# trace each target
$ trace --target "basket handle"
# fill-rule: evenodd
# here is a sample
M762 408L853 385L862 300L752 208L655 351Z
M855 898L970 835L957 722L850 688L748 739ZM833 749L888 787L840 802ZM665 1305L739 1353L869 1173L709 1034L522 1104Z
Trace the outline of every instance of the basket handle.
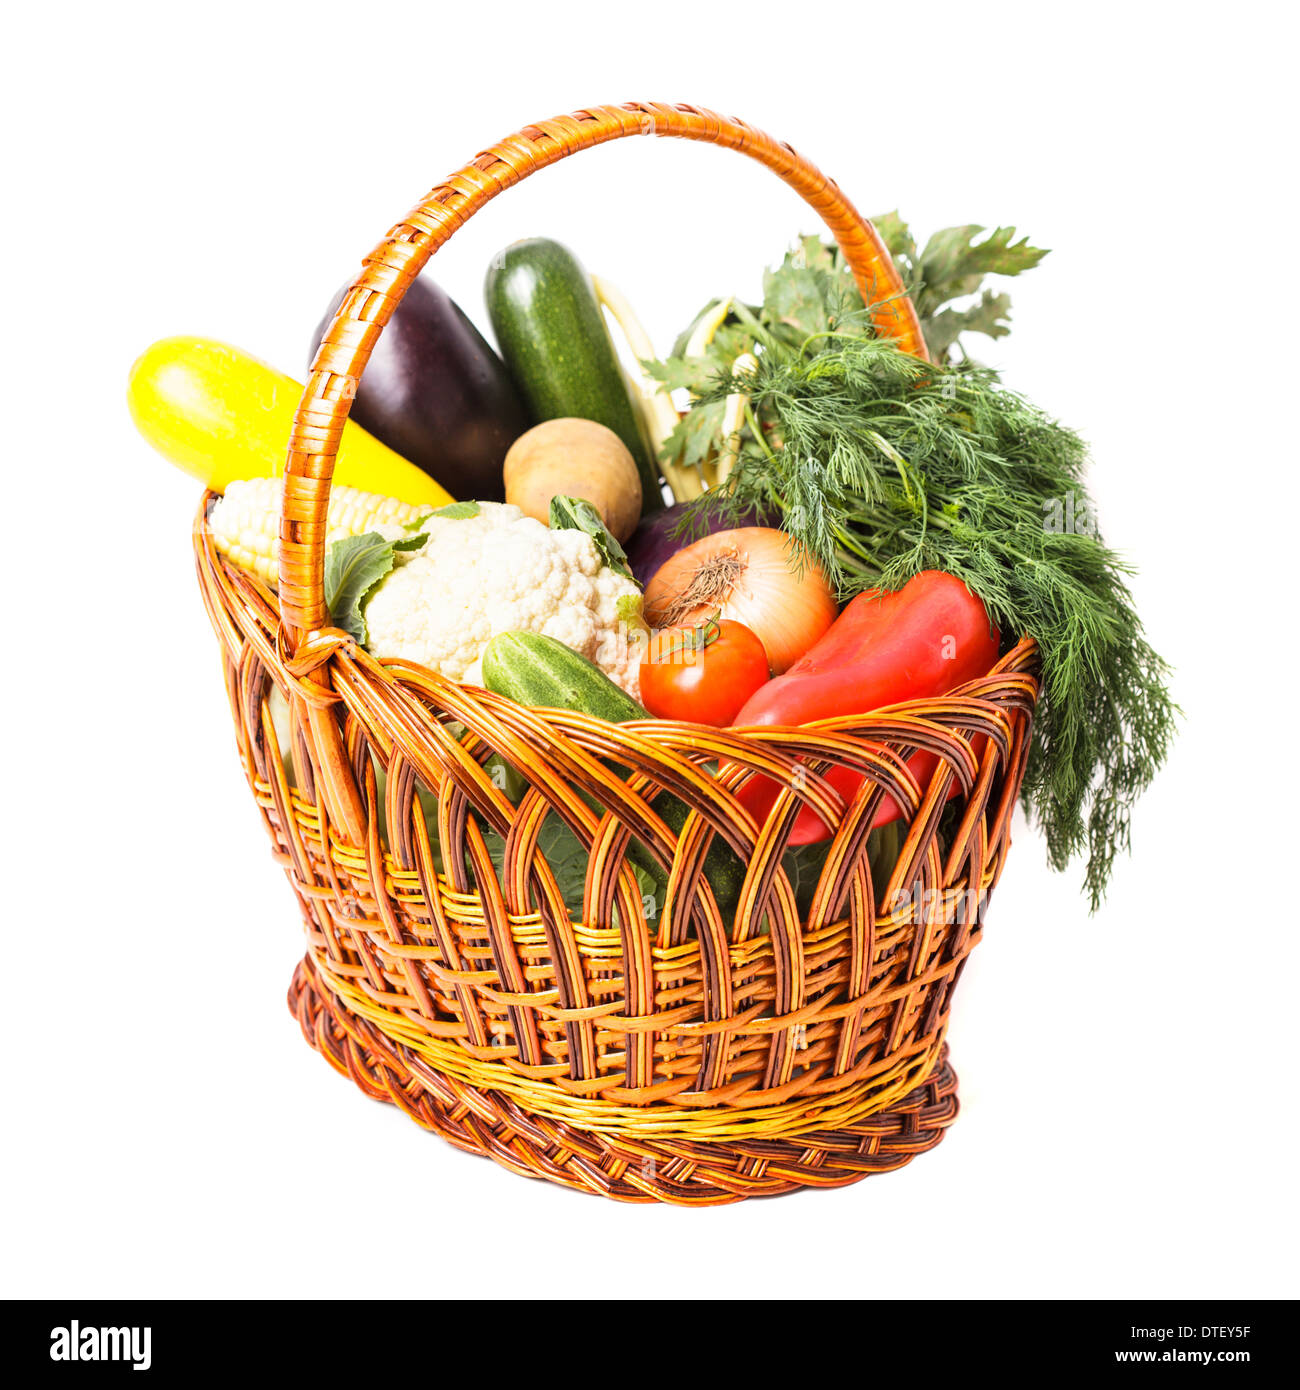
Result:
M914 355L929 360L917 317L898 273L877 233L830 179L790 147L743 123L695 106L631 103L621 106L596 106L527 127L497 144L433 189L374 249L342 301L318 348L293 424L286 467L279 541L279 597L284 645L291 655L307 635L324 627L328 619L323 592L325 535L330 484L341 433L360 377L381 332L416 276L459 226L505 188L579 150L628 136L649 135L697 140L737 150L768 167L804 198L834 235L871 310L876 327Z

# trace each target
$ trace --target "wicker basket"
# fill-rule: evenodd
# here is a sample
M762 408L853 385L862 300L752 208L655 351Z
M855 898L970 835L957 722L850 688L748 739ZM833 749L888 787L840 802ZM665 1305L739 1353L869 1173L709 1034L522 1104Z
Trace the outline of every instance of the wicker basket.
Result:
M494 146L433 190L370 254L320 346L289 440L277 597L216 553L202 507L194 532L204 602L219 638L239 746L253 794L301 908L309 947L289 997L309 1042L368 1094L397 1104L422 1125L515 1171L623 1200L709 1204L847 1182L899 1166L938 1141L957 1108L944 1040L954 986L980 934L983 905L1004 861L1037 692L1035 646L1023 640L986 676L942 698L797 729L722 731L663 721L611 725L590 717L531 710L404 663L380 663L327 623L322 591L326 507L335 452L355 387L378 335L414 278L457 227L505 187L576 151L625 136L651 134L719 143L761 161L805 197L841 245L882 330L924 356L916 317L880 239L834 185L794 151L743 124L691 106L595 107L528 128ZM838 828L809 909L802 919L780 858L802 802ZM557 813L591 850L581 920L571 919L537 839L548 813ZM866 836L886 793L906 809L904 846L888 883L872 883ZM749 866L737 911L724 917L700 868L716 834ZM633 835L672 872L659 920L648 920L626 851ZM762 826L736 803L736 788L755 770L790 786ZM484 768L498 754L524 774L529 791L514 805ZM820 775L835 763L863 773L866 785L849 806ZM649 804L668 788L692 809L676 837ZM267 703L273 684L289 701L292 749L281 749ZM444 869L437 868L416 789L435 799ZM939 755L931 783L918 786L903 760L918 748ZM504 865L494 872L483 828L505 837ZM609 760L633 770L625 781L608 771ZM375 765L386 770L381 807Z

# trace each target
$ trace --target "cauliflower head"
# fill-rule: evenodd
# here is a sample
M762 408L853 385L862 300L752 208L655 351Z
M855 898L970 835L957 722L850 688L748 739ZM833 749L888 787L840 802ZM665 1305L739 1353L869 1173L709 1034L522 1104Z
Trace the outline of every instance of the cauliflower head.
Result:
M480 503L477 516L462 518L432 516L422 526L429 538L419 550L397 555L397 565L369 597L365 613L369 650L382 659L402 659L422 664L457 682L481 684L481 655L492 636L508 631L529 631L553 637L594 662L633 698L639 698L639 654L622 619L628 604L641 598L637 584L606 566L591 536L577 530L552 530L511 504Z

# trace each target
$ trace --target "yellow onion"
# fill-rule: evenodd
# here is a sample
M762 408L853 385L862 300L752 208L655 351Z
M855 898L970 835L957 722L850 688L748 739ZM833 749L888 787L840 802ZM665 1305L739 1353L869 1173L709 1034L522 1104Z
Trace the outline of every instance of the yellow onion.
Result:
M645 588L644 610L647 621L657 628L692 626L714 615L743 623L761 639L774 675L782 673L811 647L833 622L837 611L834 595L813 558L782 531L764 527L747 527L713 533L676 552L658 569Z

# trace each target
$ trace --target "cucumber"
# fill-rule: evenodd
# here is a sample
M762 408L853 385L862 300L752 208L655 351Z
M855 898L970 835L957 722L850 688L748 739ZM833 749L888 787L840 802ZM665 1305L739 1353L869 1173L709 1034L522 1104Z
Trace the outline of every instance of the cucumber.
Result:
M491 638L481 660L485 688L531 707L560 709L589 714L615 723L651 717L648 712L590 661L554 638L535 633L507 632ZM703 871L714 892L720 911L730 913L738 902L745 875L744 866L731 847L715 834L706 856ZM627 857L652 879L661 903L668 876L649 850L636 839L630 840ZM678 835L682 834L689 810L685 804L667 792L660 792L650 803L655 812Z
M574 254L556 241L538 238L513 243L493 259L485 281L486 304L498 349L536 421L573 417L595 421L614 431L635 459L642 484L642 515L649 515L664 507L658 464L654 459L588 274Z
M527 706L581 712L615 723L653 717L591 661L556 639L542 634L516 631L499 634L489 640L481 659L485 688Z

